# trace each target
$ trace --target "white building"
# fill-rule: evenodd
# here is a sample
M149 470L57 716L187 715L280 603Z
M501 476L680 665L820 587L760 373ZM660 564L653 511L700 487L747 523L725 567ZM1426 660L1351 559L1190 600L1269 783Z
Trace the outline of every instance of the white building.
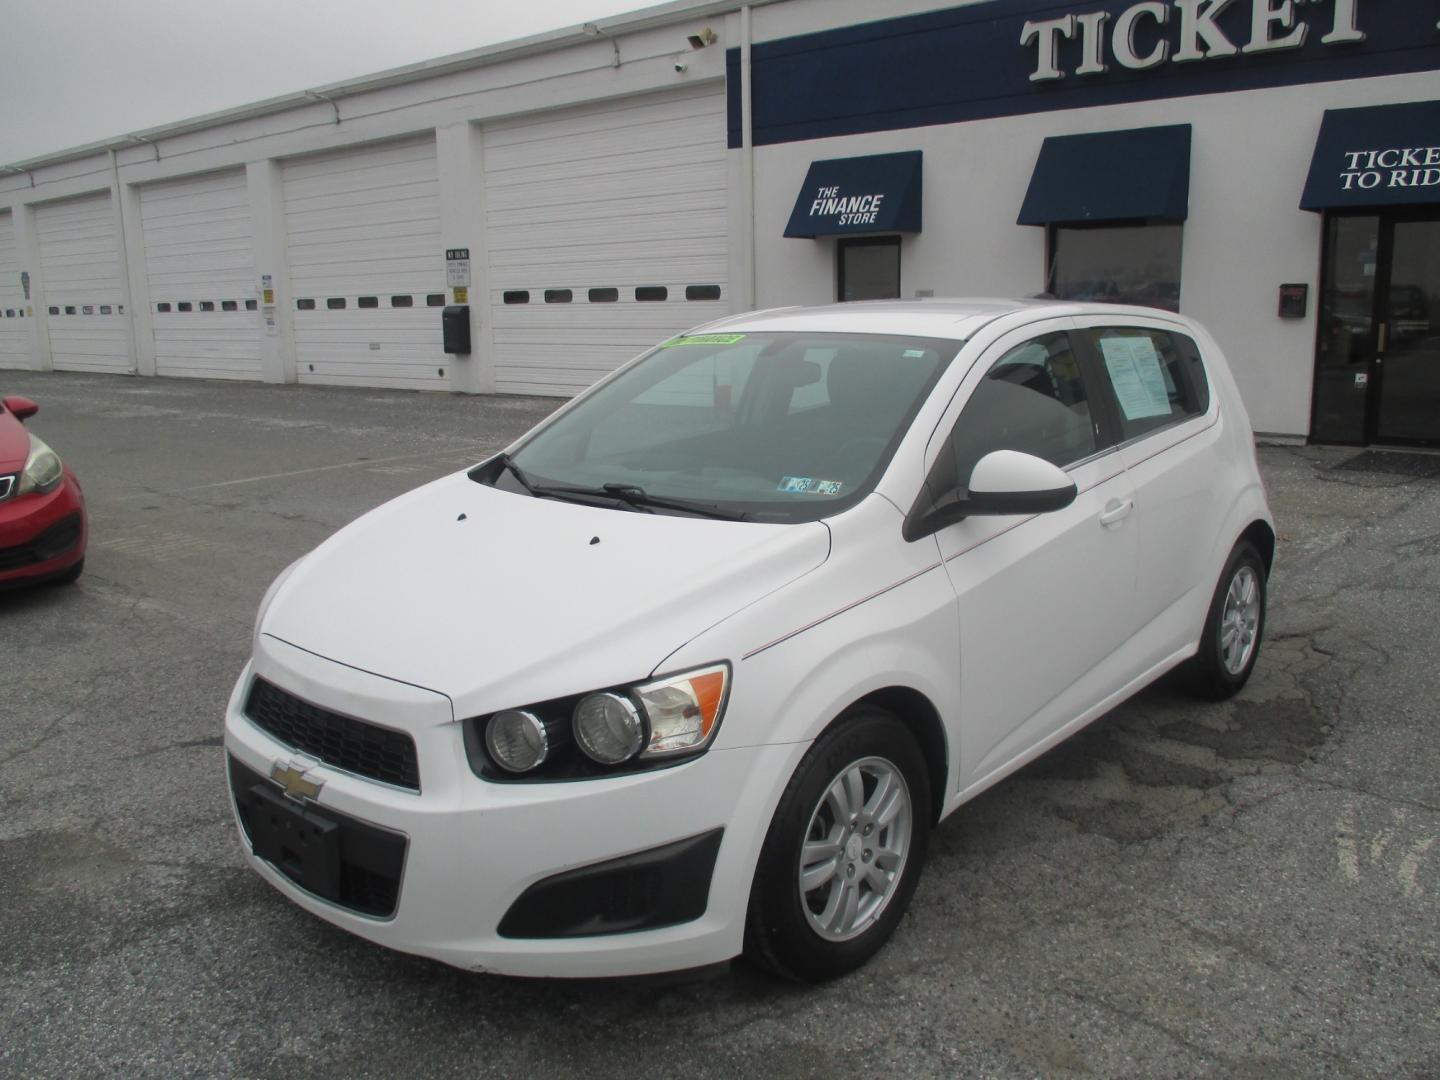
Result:
M1440 9L1406 0L978 0L957 5L893 0L882 19L860 0L758 0L750 5L684 0L622 17L309 91L0 168L0 367L568 396L662 337L733 310L844 298L1038 293L1139 299L1200 317L1226 346L1258 431L1341 442L1440 443ZM471 352L444 351L443 307L465 305Z

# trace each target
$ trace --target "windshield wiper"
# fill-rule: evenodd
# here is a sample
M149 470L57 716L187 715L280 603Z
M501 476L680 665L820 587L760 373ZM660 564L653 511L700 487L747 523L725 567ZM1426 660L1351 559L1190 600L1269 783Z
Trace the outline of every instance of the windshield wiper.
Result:
M674 510L722 520L740 520L744 514L721 510L717 504L653 496L637 485L616 483L604 483L600 490L632 506Z
M502 452L495 459L500 463L502 470L508 470L520 485L531 495L537 495L536 486L522 469L516 464L508 453Z
M517 465L508 453L500 453L494 460L500 464L502 471L508 471L528 494L538 498L551 498L568 501L582 501L588 504L595 499L619 501L631 509L640 510L667 509L722 520L741 520L745 515L722 510L716 504L652 496L636 485L617 483L607 483L597 487L550 485L535 482L526 472Z

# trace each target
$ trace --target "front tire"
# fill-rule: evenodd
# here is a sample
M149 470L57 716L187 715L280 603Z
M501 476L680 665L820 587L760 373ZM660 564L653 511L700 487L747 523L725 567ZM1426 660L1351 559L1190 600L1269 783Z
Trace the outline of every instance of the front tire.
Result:
M1264 564L1256 548L1249 541L1241 540L1233 549L1218 582L1207 616L1197 655L1190 661L1188 670L1191 689L1199 696L1212 700L1223 700L1237 693L1249 679L1257 660L1264 627L1266 598L1266 578Z
M885 944L905 912L922 870L932 810L928 774L917 740L896 717L878 708L862 707L848 712L817 741L801 762L781 798L763 847L751 892L745 949L754 962L782 977L799 982L816 982L842 975L860 966Z

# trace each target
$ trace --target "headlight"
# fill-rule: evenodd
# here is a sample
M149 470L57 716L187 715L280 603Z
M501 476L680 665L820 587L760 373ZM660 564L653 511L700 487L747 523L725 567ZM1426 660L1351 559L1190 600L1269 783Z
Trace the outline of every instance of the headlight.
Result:
M527 772L544 764L554 749L564 741L565 725L552 721L548 723L529 710L506 710L494 715L486 725L485 744L492 759L503 768L514 773Z
M606 765L615 765L631 759L639 753L645 742L645 726L637 708L629 699L618 694L607 692L588 696L580 701L574 712L574 727L576 739L583 751L596 762Z
M647 758L667 756L688 752L708 744L718 725L727 687L728 669L727 665L717 665L636 687L633 692L648 720L649 741L641 756Z
M657 767L704 752L716 736L728 695L729 664L714 664L628 687L619 687L499 712L467 721L463 728L469 761L476 774L493 780L528 781L581 779Z
M18 494L33 492L46 493L55 489L59 484L63 476L63 469L59 457L45 443L32 433L27 432L30 444L28 456L20 478Z

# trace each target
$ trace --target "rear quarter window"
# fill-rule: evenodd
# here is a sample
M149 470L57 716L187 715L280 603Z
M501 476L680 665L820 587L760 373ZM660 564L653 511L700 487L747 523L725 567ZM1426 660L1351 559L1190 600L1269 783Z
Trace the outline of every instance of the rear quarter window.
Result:
M1189 336L1150 328L1134 327L1107 327L1087 331L1115 402L1123 439L1127 441L1206 413L1209 403L1209 387L1199 349Z

